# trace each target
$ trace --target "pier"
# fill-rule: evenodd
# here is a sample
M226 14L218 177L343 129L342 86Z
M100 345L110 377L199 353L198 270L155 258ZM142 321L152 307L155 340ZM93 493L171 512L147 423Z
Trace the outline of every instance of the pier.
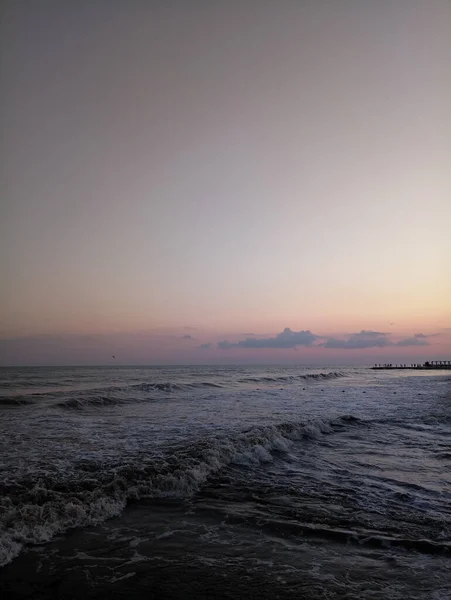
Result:
M371 368L374 370L397 370L401 369L403 370L407 369L414 370L451 370L451 360L445 361L427 361L422 364L394 364L390 363L380 364L376 364Z

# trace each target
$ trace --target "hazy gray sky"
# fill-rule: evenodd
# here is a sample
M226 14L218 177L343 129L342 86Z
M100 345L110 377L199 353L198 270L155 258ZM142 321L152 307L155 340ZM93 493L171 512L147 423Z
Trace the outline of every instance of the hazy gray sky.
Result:
M28 335L134 332L155 328L193 326L223 332L250 332L275 335L286 327L331 333L367 329L384 330L390 320L406 334L450 326L451 287L451 3L447 0L365 0L121 1L11 0L1 3L1 80L2 198L0 226L1 311L0 338Z

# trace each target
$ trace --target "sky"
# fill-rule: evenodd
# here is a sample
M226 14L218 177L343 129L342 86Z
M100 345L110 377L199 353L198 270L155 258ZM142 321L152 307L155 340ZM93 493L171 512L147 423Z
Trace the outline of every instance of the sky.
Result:
M5 0L0 7L0 131L1 137L0 280L0 364L105 364L113 353L121 364L297 363L338 364L451 358L451 2L447 0L334 0L249 0L242 2L191 0L89 0Z

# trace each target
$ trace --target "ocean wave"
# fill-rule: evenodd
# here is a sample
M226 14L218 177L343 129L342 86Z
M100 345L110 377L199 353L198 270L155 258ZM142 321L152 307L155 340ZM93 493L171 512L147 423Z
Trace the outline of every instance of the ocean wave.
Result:
M446 451L444 452L439 452L436 454L436 458L440 460L450 460L451 462L451 452L446 452Z
M444 554L448 555L451 551L451 543L447 541L432 540L425 538L406 537L402 535L388 534L376 531L349 529L330 526L325 524L287 521L280 519L265 519L261 514L257 517L247 515L243 517L236 515L229 515L228 520L234 523L249 523L254 521L260 530L265 530L272 534L281 535L285 537L303 538L308 537L335 541L345 544L354 544L380 549L401 548L427 554Z
M123 387L118 386L106 389L111 395L94 394L92 389L89 394L88 392L73 394L70 398L66 398L55 405L61 408L77 409L128 404L136 402L146 402L153 399L157 399L159 397L150 398L138 393L162 392L167 393L187 391L202 388L218 388L223 387L218 384L207 382L199 382L191 384L182 384L166 382L160 383L144 383ZM133 392L133 395L125 395L124 392Z
M206 388L222 388L223 386L217 383L205 381L199 381L197 382L181 383L163 382L135 384L127 388L144 392L151 391L157 391L170 392L185 391Z
M76 409L81 409L89 407L114 406L130 402L131 401L124 398L118 398L111 396L92 395L90 396L84 396L68 398L56 404L59 408Z
M302 381L330 380L348 376L346 372L341 371L339 372L332 372L311 374L276 376L248 377L240 379L240 383L280 383Z
M158 398L162 394L186 393L197 390L218 390L224 388L224 384L217 382L205 380L192 381L155 381L135 383L123 385L113 385L93 387L85 390L58 390L52 391L0 396L0 406L18 408L22 406L48 401L54 406L64 409L75 409L79 410L91 407L103 407L145 401ZM275 376L251 377L240 379L239 383L254 383L261 384L266 383L273 384L331 380L348 376L345 371L305 374L291 376L287 375ZM150 393L156 394L155 398L148 398Z
M21 406L26 405L33 404L36 400L33 395L13 395L11 396L0 396L0 405L7 406Z
M122 511L129 501L160 498L185 498L191 496L214 474L232 463L246 469L273 461L275 454L288 453L292 445L304 439L315 439L345 427L355 426L362 422L354 417L346 415L332 420L315 420L303 422L287 422L265 427L253 427L230 436L206 438L193 444L175 446L165 453L151 457L147 454L137 455L134 460L121 464L109 464L105 462L81 461L74 465L70 473L51 473L35 478L31 477L13 482L0 483L0 566L8 563L17 555L25 544L47 542L57 534L72 528L98 524Z
M37 403L42 400L55 401L53 405L61 408L82 409L90 406L101 407L150 400L143 394L150 393L167 393L188 392L192 390L209 389L218 389L224 387L219 383L204 381L195 381L186 383L168 382L146 382L128 385L112 385L81 390L62 390L28 394L0 396L0 406L18 407Z

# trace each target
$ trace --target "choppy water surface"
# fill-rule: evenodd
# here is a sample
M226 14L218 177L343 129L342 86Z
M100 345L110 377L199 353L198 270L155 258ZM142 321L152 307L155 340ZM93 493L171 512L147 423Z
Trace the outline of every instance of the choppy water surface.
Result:
M0 369L0 565L0 579L11 597L34 595L34 588L16 588L14 572L20 567L24 581L41 572L49 579L72 573L77 588L122 590L124 597L142 597L148 587L159 584L162 597L208 597L229 586L237 597L254 597L369 598L451 598L451 374L432 372L375 372L368 369L256 368L198 368Z

